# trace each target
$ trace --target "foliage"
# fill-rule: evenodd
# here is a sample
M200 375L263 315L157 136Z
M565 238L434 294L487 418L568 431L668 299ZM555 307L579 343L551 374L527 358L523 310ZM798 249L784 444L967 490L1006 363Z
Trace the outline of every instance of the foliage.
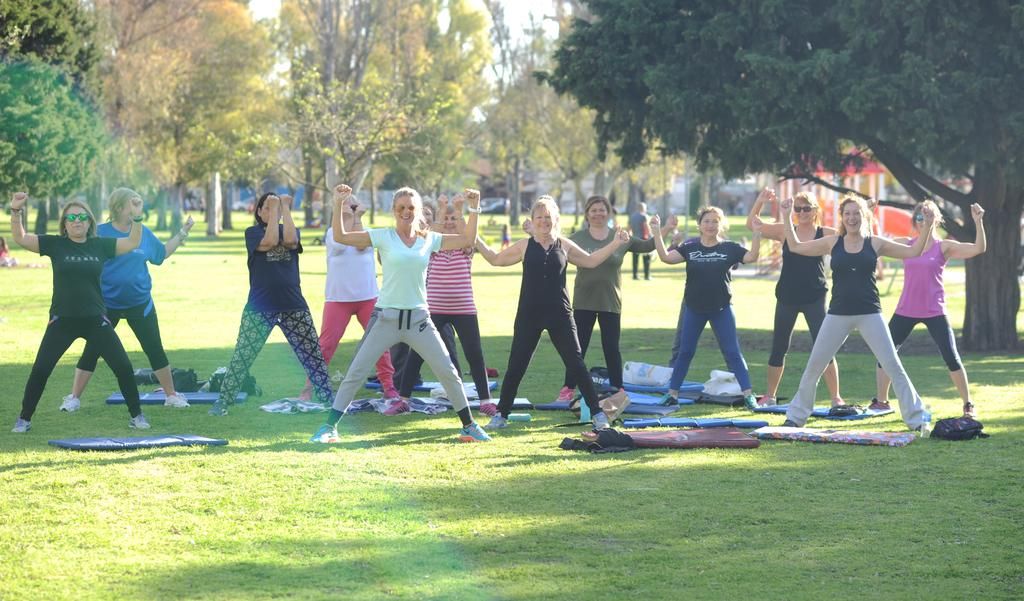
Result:
M95 93L96 70L99 60L99 50L95 40L96 26L94 17L80 0L0 0L0 57L13 60L17 57L29 57L59 67L70 74L75 84Z
M103 124L93 106L76 92L68 76L58 69L34 60L0 63L0 190L24 190L35 196L68 195L88 184L92 179L105 142Z
M703 1L650 3L639 0L595 0L589 4L596 18L591 22L579 20L556 54L558 66L548 79L558 91L569 92L596 112L595 123L602 146L616 140L625 163L634 165L652 145L692 155L701 168L720 167L727 176L768 170L811 180L818 161L835 170L860 160L851 146L884 163L917 201L933 195L946 200L947 228L962 239L973 239L973 223L955 219L954 206L968 216L970 203L981 202L989 212L991 251L969 267L970 310L965 336L971 348L1014 348L1018 342L1010 326L1020 302L1011 258L1016 255L1024 196L1024 172L1017 158L1024 149L1024 108L1018 100L1024 84L1024 3L983 3L968 12L955 2L845 1L778 0L764 3ZM946 176L967 174L974 186L966 193L942 182ZM1003 307L985 307L983 298L1005 298Z

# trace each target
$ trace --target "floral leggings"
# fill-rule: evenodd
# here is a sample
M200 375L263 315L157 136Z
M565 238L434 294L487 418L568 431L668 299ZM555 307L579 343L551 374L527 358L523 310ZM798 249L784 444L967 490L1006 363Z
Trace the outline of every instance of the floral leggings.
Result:
M275 312L256 312L247 308L243 312L236 346L220 391L220 401L226 404L232 403L241 385L275 325L279 326L303 367L314 388L317 400L325 404L331 404L334 395L318 340L318 336L309 309Z

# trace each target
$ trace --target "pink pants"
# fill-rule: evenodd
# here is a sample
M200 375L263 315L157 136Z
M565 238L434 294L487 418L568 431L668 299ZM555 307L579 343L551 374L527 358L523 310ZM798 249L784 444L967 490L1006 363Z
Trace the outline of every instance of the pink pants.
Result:
M353 302L333 302L329 301L324 303L321 331L319 338L319 344L325 362L328 366L352 317L356 317L365 330L375 305L376 298L363 301ZM392 364L389 352L384 352L376 362L376 372L382 387L382 391L387 398L397 398L398 394L393 381L393 377L395 370ZM307 382L307 388L311 385Z

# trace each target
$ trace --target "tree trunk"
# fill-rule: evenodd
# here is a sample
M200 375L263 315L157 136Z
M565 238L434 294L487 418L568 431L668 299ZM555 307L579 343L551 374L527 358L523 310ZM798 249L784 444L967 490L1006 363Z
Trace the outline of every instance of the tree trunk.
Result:
M226 192L223 196L222 231L229 231L233 229L232 222L232 213L235 202L240 198L239 188L235 182L228 183Z
M521 200L520 187L520 159L517 155L514 160L514 164L510 184L508 187L510 195L510 225L515 226L519 225L520 207Z
M575 224L579 226L581 203L584 195L582 183L582 176L577 175L572 179L573 183L575 199ZM614 218L614 215L609 215L610 220Z
M1020 308L1020 286L1017 274L1017 258L1020 251L1020 222L1024 205L1024 191L1010 186L998 171L989 174L979 168L977 172L977 196L986 210L984 221L987 239L987 252L966 262L966 295L962 345L965 350L978 351L1005 351L1020 348L1016 324L1017 314ZM969 211L965 211L965 219L970 219Z
M216 172L211 176L209 196L205 206L205 218L207 225L206 236L215 237L220 233L219 228L218 212L222 205L220 172Z
M304 211L305 227L309 228L313 227L315 218L314 207L314 187L312 183L312 177L313 163L311 158L309 152L303 151L303 176L304 182L303 186L304 192Z
M157 208L157 219L156 230L161 231L167 230L167 224L166 213L167 201L169 194L168 188L165 186L161 186L157 196L156 206Z
M373 166L371 163L370 174L369 176L370 180L369 197L370 195L369 218L369 223L372 227L375 222L375 217L377 201L377 183L373 171Z
M174 186L171 208L171 220L170 227L172 231L178 231L181 227L183 221L182 216L184 198L186 191L186 187L184 183L180 183Z
M47 233L49 199L42 199L37 202L37 217L34 229L34 235L43 235Z

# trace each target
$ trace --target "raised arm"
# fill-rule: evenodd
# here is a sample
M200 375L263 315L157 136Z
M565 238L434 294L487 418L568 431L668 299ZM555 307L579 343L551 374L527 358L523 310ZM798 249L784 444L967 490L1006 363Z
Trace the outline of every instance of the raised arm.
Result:
M280 242L280 237L278 225L280 218L280 199L275 195L270 195L263 204L268 210L269 219L266 220L267 226L263 237L257 246L256 251L266 252L278 246Z
M825 236L821 238L804 242L799 241L796 236L794 226L792 220L792 213L793 199L786 199L780 204L783 219L781 224L784 228L786 241L791 251L797 254L808 256L823 256L829 254L836 240L836 236Z
M877 255L900 259L913 258L921 255L932 239L935 222L935 216L932 210L926 206L922 211L925 217L925 222L916 241L911 245L902 244L882 237L873 237L873 241Z
M752 227L753 235L751 246L751 249L744 255L743 260L744 264L752 263L757 261L759 257L763 225L759 217L755 216L753 220L748 220L749 227Z
M501 267L513 265L523 260L529 239L522 239L518 241L501 251L497 252L490 248L483 239L478 236L475 245L477 250L486 261L493 266Z
M763 205L767 202L773 202L776 198L775 192L769 188L764 188L758 196L751 208L746 221L747 230L754 231L755 219L760 225L761 236L774 240L781 241L785 239L785 229L782 223L766 224L760 221L759 215L763 209Z
M11 227L12 239L20 246L25 249L35 253L40 253L39 238L34 234L29 234L25 232L23 218L28 197L27 193L23 192L17 192L13 194L10 206L11 214Z
M469 216L466 224L461 233L444 235L442 241L442 250L447 250L465 248L473 246L477 239L478 217L480 210L480 191L473 189L466 189L464 193L468 206Z
M987 249L987 241L983 221L984 209L976 203L971 205L972 216L975 222L976 238L974 243L962 243L950 240L941 241L944 256L948 259L969 259L984 253Z
M120 256L128 253L138 248L141 242L142 232L142 223L143 217L140 215L132 218L129 234L128 238L118 238L116 241L116 256Z
M190 215L178 233L171 237L164 245L165 251L165 258L171 256L184 242L187 238L195 222L193 218Z
M340 184L335 187L333 201L333 210L332 223L334 239L337 243L355 247L360 250L371 246L372 242L368 232L364 231L346 231L342 215L353 215L359 209L359 205L352 196L352 189L344 184Z
M567 250L567 260L578 267L585 268L594 268L600 265L611 256L618 248L624 244L628 244L630 240L630 236L628 232L620 228L616 227L614 234L614 240L610 243L592 253L589 253L581 248L574 242L567 238L562 238L563 245Z
M683 255L676 250L666 251L663 238L660 236L655 236L655 243L657 252L661 261L666 264L677 264L684 261ZM660 229L660 216L656 215L651 218L650 225L654 228Z
M297 229L291 215L292 206L294 198L288 194L280 196L280 208L283 225L283 230L282 245L289 250L297 248L299 244Z

